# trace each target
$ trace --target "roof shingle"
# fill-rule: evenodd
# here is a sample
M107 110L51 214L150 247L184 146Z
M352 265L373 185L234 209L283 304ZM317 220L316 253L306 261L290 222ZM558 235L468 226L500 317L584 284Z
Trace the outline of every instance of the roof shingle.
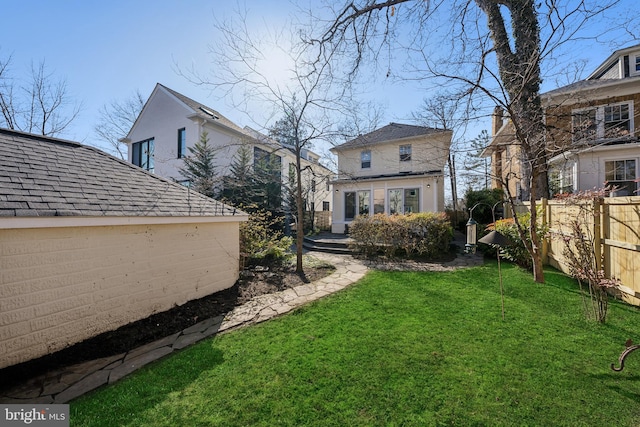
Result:
M360 135L356 138L335 147L331 150L338 150L353 148L357 148L384 142L402 139L412 137L432 134L445 132L449 132L448 130L397 123L392 123L367 134Z
M92 147L69 141L8 130L0 128L0 216L212 216L244 214L232 207L193 191L181 185L159 177Z

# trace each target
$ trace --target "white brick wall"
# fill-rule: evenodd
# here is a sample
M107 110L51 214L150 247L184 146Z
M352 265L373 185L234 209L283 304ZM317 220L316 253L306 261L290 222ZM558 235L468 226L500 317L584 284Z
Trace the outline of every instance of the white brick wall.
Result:
M238 257L239 249L238 222L215 223L26 229L0 230L0 368L36 358L150 315L230 287L238 279Z

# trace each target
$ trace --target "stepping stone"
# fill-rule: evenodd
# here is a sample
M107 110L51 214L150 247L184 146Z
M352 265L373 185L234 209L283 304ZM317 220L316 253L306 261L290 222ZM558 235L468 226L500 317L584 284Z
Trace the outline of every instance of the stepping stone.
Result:
M157 360L173 351L172 348L167 346L155 349L130 360L120 366L108 371L99 371L107 374L108 382L110 384L135 371L147 364Z
M109 371L96 371L68 388L64 391L55 396L54 401L56 403L66 403L71 400L97 388L107 383L109 378Z

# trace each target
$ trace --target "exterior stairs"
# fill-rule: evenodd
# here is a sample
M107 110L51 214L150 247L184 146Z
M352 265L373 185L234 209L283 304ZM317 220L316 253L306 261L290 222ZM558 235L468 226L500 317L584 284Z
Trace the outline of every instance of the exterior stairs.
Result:
M322 233L312 236L304 236L303 248L310 251L325 252L335 254L350 255L354 252L348 246L353 240L346 235L329 233Z

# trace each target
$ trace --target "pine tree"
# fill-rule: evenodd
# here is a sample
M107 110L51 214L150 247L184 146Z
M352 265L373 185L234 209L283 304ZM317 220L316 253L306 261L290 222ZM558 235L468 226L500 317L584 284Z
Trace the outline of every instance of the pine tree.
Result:
M207 132L203 132L198 142L193 147L189 147L190 156L184 158L184 165L180 170L182 175L189 180L193 189L209 197L214 197L216 193L217 176L215 165L215 156L216 148L210 145Z
M242 145L238 150L230 167L230 174L224 178L224 184L223 197L225 201L235 206L246 207L256 202L255 184L255 175L253 171L250 146L246 145Z

